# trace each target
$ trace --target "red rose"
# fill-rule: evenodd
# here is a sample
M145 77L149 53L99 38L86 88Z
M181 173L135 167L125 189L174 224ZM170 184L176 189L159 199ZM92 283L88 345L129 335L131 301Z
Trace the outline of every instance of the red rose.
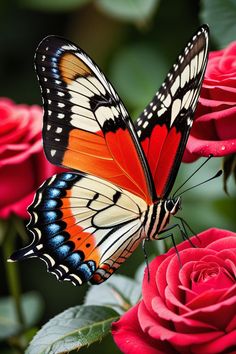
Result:
M198 235L200 240L194 239L197 248L193 248L187 240L178 246L179 255L182 263L181 269L174 247L165 254L157 257L150 263L150 282L148 282L146 272L143 283L143 299L134 307L124 314L118 322L113 323L113 333L114 339L122 352L131 354L186 353L212 354L221 353L236 353L236 234L229 231L214 229L210 229Z
M209 58L198 105L195 115L195 119L187 145L183 160L185 162L191 162L202 156L208 156L212 154L217 157L224 156L236 152L236 40L223 50L215 51L209 53Z
M55 173L56 167L47 162L43 152L41 136L42 124L42 109L38 106L17 105L11 100L4 98L0 98L0 197L0 218L7 218L12 212L23 218L27 218L28 214L26 210L27 206L32 202L33 196L35 191L44 180Z

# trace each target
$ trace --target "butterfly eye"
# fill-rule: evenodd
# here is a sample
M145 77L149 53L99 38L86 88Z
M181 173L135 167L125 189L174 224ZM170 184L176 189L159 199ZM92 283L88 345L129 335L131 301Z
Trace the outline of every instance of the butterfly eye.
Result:
M174 200L170 199L166 201L165 204L167 211L171 212L175 205L175 204Z
M170 213L174 215L180 208L180 202L181 204L180 198L174 198L176 199L172 199L166 200L165 204L166 210Z

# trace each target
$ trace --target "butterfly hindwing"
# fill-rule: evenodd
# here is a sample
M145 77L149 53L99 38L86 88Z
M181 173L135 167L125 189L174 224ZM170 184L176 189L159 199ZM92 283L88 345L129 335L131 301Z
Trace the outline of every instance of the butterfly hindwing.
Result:
M44 147L48 160L52 163L88 173L105 179L143 198L150 204L155 197L155 192L147 164L138 140L135 130L124 106L114 89L93 61L80 49L70 42L56 36L49 36L41 42L36 52L35 63L44 101L45 108L43 133Z
M176 61L156 95L137 120L135 125L143 150L145 154L153 177L157 195L163 199L168 197L174 182L181 162L185 147L193 121L194 112L196 107L207 62L208 46L208 27L203 24L192 38Z
M142 217L147 208L147 204L140 198L102 179L82 173L77 174L68 172L56 175L47 180L38 190L33 203L29 208L31 219L28 228L35 238L31 245L15 253L11 258L14 259L38 256L46 262L50 272L56 275L58 279L71 281L77 286L89 280L93 283L100 283L107 279L132 253L139 244L143 236Z

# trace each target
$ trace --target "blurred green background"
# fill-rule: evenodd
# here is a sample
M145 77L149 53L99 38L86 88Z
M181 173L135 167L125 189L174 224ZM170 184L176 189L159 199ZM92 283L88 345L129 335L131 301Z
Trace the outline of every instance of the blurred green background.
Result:
M173 62L200 23L207 22L211 27L211 49L219 49L236 39L236 1L212 0L199 1L195 0L164 1L152 0L99 0L95 1L85 0L0 0L0 46L1 50L0 63L0 96L10 97L18 103L41 104L41 97L33 66L34 51L41 39L50 34L61 35L75 42L89 54L104 72L117 90L132 116L135 119L155 93ZM82 303L87 289L86 285L78 289L70 284L58 282L55 277L46 273L44 264L36 259L19 264L22 292L35 291L41 296L34 295L25 300L27 309L34 318L38 317L37 328L55 315L68 308ZM182 215L194 230L198 232L210 227L226 228L235 231L235 199L233 181L229 181L229 197L223 192L222 179L218 178L212 182L191 191L184 196ZM212 159L187 185L193 185L213 175L221 167L222 159ZM81 351L81 353L120 353L110 337L97 344ZM141 248L120 268L119 273L131 276L144 259ZM200 164L200 160L195 164L182 166L174 189ZM7 342L3 334L0 350L1 354L18 353L9 347L14 342L14 336L8 334ZM1 297L9 294L4 270L5 254L1 258L1 284L0 293ZM156 254L160 251L161 241L148 245L148 254ZM225 19L223 28L220 20L223 16ZM5 324L0 321L0 330ZM3 308L0 301L0 315ZM33 329L28 335L33 335Z

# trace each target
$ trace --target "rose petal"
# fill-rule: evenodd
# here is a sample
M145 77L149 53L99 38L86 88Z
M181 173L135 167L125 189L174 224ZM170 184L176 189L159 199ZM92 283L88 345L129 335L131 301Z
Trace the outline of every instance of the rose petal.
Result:
M215 354L222 353L235 354L235 346L236 330L235 330L230 333L222 333L221 337L220 337L209 343L196 345L192 349L192 353L198 354L200 353ZM226 352L226 351L228 347L229 351ZM230 347L232 347L232 350L230 350Z
M220 331L220 329L224 331L229 322L231 321L236 311L236 295L224 301L207 306L207 295L203 294L195 299L195 307L196 309L191 312L186 313L184 316L193 320L197 320L210 325L215 325ZM209 291L208 296L212 295L214 300L214 295L218 291L214 291ZM203 302L206 298L206 304ZM216 302L218 297L216 296ZM212 302L212 300L209 301Z
M188 154L185 155L184 160L186 162L190 162L194 161L197 157L207 157L212 154L215 157L221 157L236 152L236 141L232 140L216 141L218 140L212 141L198 139L190 135L189 139ZM190 154L194 154L192 157L188 155Z
M142 354L146 353L151 354L162 354L167 352L165 351L159 350L157 346L155 341L151 340L143 333L139 325L138 320L137 313L139 305L138 304L132 308L122 316L120 320L112 324L112 334L115 342L122 352L126 354ZM162 347L162 345L159 346Z
M196 319L192 319L191 317L184 316L169 310L169 309L166 305L161 298L156 296L156 297L152 299L152 303L153 309L159 318L159 324L162 324L162 326L171 328L174 326L177 331L181 328L180 332L185 333L191 333L193 332L198 333L203 331L205 332L208 330L216 329L216 326L214 324L210 324ZM168 296L172 295L170 291L166 293Z
M170 328L174 327L169 325L169 328L163 326L158 322L153 319L148 312L144 304L141 301L139 311L139 322L141 326L144 333L148 333L153 339L170 342L172 346L177 347L186 347L195 343L200 344L198 343L202 343L218 338L223 333L219 331L214 331L198 333L197 337L195 333L178 333Z

